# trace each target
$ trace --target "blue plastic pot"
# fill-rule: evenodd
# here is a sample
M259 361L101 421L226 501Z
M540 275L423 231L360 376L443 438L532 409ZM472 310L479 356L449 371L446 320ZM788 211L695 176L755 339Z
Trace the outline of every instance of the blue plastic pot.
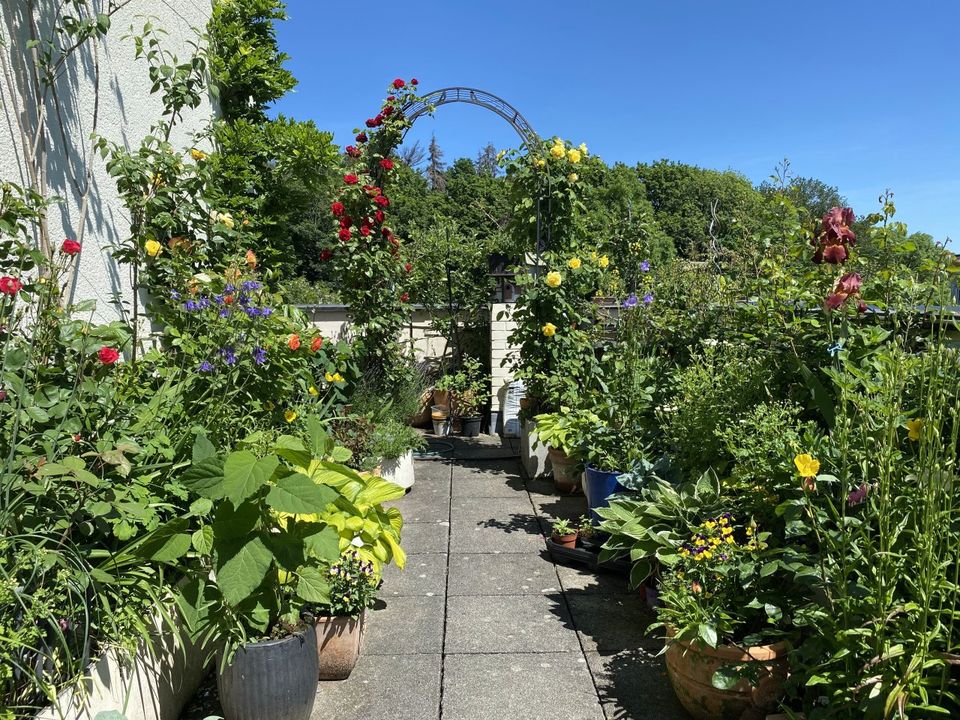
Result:
M594 509L608 506L609 497L613 494L627 490L617 481L622 472L616 471L606 471L600 470L588 464L585 471L585 480L583 489L586 496L591 517L595 525L601 521Z

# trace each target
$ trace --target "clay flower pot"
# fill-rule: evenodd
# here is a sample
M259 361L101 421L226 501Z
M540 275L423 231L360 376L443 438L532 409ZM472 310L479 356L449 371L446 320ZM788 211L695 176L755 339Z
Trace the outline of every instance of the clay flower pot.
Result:
M690 715L698 720L763 719L769 711L775 709L782 695L789 669L787 657L789 644L785 642L768 645L743 648L726 645L714 649L698 641L667 641L666 662L669 678L679 700ZM757 684L743 679L727 690L716 689L712 684L713 673L721 667L741 665L753 662L760 666ZM674 632L668 629L668 636L672 638Z
M548 454L552 467L555 487L558 492L565 494L570 494L579 490L580 484L579 462L568 457L563 451L553 448L548 448Z
M317 650L319 662L319 680L342 680L349 677L358 659L360 653L365 617L365 612L356 618L346 617L316 617Z
M577 534L578 533L575 532L563 535L559 535L555 533L552 533L551 538L553 542L563 547L572 548L576 548Z

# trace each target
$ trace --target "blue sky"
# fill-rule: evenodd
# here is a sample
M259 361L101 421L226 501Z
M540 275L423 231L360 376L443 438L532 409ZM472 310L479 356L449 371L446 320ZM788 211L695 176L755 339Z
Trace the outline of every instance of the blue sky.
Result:
M877 210L876 197L888 186L894 191L899 218L916 230L960 241L960 1L913 0L771 2L767 0L646 0L593 2L506 0L408 0L384 5L288 0L289 21L278 26L280 47L292 57L288 65L301 83L274 111L315 122L343 145L351 139L353 128L375 113L393 77L418 77L422 91L458 85L480 88L504 98L525 116L541 136L559 135L583 143L608 162L633 163L667 158L711 168L736 170L760 183L785 156L796 174L815 177L840 188L859 215ZM406 139L427 143L434 133L448 162L459 156L473 157L488 140L500 149L520 143L509 124L481 108L456 104L439 107L435 117L418 120Z

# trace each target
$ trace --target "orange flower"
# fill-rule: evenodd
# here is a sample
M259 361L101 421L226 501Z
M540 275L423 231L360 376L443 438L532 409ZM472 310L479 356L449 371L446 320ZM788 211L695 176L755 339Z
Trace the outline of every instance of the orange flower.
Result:
M312 339L310 347L311 352L317 352L321 347L323 342L323 338L318 336Z
M257 258L254 252L250 249L247 249L245 257L248 268L252 270L257 267Z
M298 334L291 334L287 342L288 347L295 352L301 345L300 338Z

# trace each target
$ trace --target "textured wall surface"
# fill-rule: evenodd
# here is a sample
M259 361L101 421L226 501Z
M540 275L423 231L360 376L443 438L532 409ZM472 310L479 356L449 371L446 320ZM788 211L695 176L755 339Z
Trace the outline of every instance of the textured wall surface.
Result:
M49 155L46 169L50 194L62 197L63 201L49 209L50 238L58 246L64 237L78 237L81 201L87 164L93 163L82 256L73 291L73 300L96 299L98 321L120 317L120 301L128 319L132 297L129 267L119 267L110 256L109 248L128 237L130 221L102 159L91 153L90 133L95 130L109 140L135 148L160 116L161 102L151 94L146 61L135 60L130 28L139 31L148 19L165 31L164 48L184 59L192 53L188 44L204 29L211 13L211 0L132 0L112 17L112 26L104 42L86 45L71 59L56 86L57 109L48 120ZM27 185L20 135L15 116L23 108L17 78L11 82L0 74L0 180ZM0 0L0 33L14 41L0 50L15 72L25 51L23 16L26 0ZM190 147L193 135L206 126L211 116L211 105L208 99L197 110L188 113L171 139L175 147ZM36 5L47 9L60 4L39 0ZM96 106L99 114L96 129L92 122Z

